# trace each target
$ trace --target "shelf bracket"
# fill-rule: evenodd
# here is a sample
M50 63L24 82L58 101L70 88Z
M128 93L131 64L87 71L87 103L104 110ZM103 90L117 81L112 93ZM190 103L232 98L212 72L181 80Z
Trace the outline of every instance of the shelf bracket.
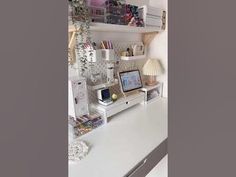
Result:
M73 42L76 32L72 32L72 34L70 38L68 48L71 49L72 47Z
M142 36L142 40L145 46L148 46L154 38L158 33L159 32L151 32L149 33L144 33Z
M73 65L74 64L76 60L75 57L75 52L74 54L75 50L75 48L74 50L75 46L74 41L76 33L77 32L70 32L72 33L71 36L69 31L69 37L68 52L68 56L69 54L68 61L70 65Z

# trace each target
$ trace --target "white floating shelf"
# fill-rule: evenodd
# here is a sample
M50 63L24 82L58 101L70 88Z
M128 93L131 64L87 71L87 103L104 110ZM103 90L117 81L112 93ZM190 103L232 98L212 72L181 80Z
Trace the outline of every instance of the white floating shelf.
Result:
M128 57L124 56L121 56L121 60L132 61L133 60L137 60L146 59L146 55L140 55L138 56L132 56Z
M110 83L102 83L97 85L89 86L92 90L97 90L103 88L110 87L115 85L118 84L118 79L115 79L114 82Z
M162 29L158 27L136 27L124 25L109 24L103 23L91 23L90 29L91 31L108 32L117 32L134 33L144 33L161 32L162 30ZM75 27L71 24L69 26L69 32L71 32L75 31Z

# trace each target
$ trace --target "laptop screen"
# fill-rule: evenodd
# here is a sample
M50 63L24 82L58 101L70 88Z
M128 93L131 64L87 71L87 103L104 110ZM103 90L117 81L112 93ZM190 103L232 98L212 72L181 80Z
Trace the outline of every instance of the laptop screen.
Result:
M132 70L130 71L121 72L119 73L120 79L120 80L123 92L127 92L141 88L142 88L142 83L139 70Z

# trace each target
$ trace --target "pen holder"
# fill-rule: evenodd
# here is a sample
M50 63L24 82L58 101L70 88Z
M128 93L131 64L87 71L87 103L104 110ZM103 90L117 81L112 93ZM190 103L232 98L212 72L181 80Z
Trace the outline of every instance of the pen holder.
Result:
M102 57L102 50L101 49L93 50L88 50L87 48L86 53L86 54L88 62L96 62L101 61Z
M102 54L102 59L108 61L115 61L116 60L115 55L114 49L102 49L101 56Z

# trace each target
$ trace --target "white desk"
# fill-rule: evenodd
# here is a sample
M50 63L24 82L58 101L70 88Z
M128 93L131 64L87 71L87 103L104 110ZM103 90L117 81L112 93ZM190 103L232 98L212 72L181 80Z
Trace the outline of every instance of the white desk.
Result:
M83 159L77 162L69 162L69 177L121 177L125 175L146 156L162 142L167 138L167 99L161 97L161 99L147 105L137 105L112 117L108 123L81 137L81 139L89 143L91 147L89 154Z
M167 155L154 167L146 177L168 177L168 155Z

